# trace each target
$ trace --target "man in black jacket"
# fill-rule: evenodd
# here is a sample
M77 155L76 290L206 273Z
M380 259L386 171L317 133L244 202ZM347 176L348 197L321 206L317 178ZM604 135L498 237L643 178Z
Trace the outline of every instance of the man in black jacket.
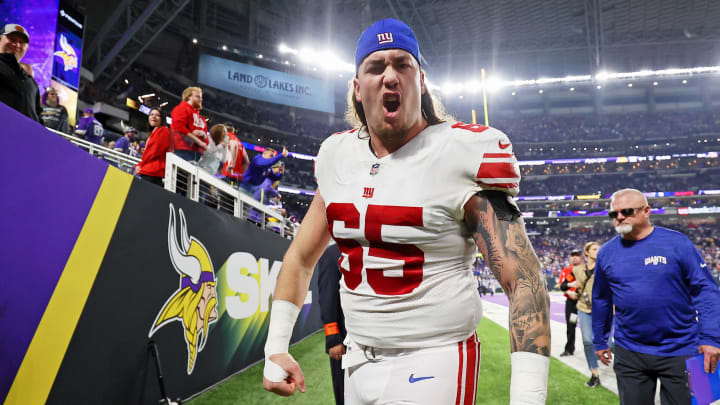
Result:
M342 368L341 356L346 352L343 342L346 335L343 312L341 307L339 290L341 273L338 264L340 253L338 246L334 243L325 250L318 263L318 287L321 317L325 327L326 341L326 352L330 355L331 371L335 399L337 405L344 405L344 372Z
M42 111L39 89L33 78L26 73L19 63L29 48L29 35L23 27L17 24L6 24L0 34L0 101L40 123L40 115Z

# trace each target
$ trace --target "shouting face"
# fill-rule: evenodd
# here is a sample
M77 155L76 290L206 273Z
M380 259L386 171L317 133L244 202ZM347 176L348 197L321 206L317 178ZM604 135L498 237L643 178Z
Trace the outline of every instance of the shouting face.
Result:
M425 90L424 75L414 57L406 51L399 49L388 49L371 53L359 66L357 76L353 81L354 96L356 100L362 104L370 134L385 139L393 140L406 136L411 129L424 126L421 110L421 97Z

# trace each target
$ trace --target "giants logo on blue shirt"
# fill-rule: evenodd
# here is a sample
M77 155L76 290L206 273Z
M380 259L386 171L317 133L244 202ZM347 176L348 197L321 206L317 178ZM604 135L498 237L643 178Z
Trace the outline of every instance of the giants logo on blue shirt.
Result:
M645 258L645 263L644 263L646 266L650 264L655 265L657 265L661 263L663 264L667 264L667 260L666 257L662 256L653 256Z

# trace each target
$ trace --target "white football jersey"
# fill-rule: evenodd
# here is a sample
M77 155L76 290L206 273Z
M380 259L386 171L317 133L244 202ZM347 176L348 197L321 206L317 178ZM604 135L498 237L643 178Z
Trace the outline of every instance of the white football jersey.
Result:
M507 136L500 131L479 125L456 123L444 123L428 127L401 148L382 158L377 158L370 148L368 132L356 129L329 136L320 147L315 169L319 192L325 202L329 229L342 253L340 264L342 275L340 290L348 335L359 344L382 348L419 348L446 345L466 339L473 333L482 316L481 302L471 270L477 247L463 223L463 206L475 193L484 189L497 189L516 195L520 178L518 165Z

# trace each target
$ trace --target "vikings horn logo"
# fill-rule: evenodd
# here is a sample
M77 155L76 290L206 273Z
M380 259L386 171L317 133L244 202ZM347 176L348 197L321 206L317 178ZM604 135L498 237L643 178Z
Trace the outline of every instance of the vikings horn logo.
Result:
M188 234L186 222L183 210L179 208L180 230L180 241L179 245L176 235L176 223L173 203L169 205L170 211L168 231L168 246L171 260L174 268L180 275L179 287L166 302L157 317L150 330L148 337L152 337L155 332L167 324L174 321L180 321L184 328L188 354L187 373L191 374L195 365L198 352L202 351L207 341L209 325L217 320L217 301L216 284L212 262L206 248L200 241Z
M76 52L70 44L65 36L61 34L60 37L60 46L63 51L58 51L54 53L55 56L59 56L63 59L64 71L67 71L77 69L78 63L78 58Z

